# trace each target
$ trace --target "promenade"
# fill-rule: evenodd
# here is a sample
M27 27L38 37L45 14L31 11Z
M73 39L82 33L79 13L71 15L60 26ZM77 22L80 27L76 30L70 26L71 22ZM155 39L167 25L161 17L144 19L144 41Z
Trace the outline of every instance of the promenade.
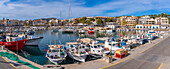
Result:
M9 62L4 59L2 58L4 57L0 57L0 69L14 69L16 67L11 66Z
M170 37L169 37L165 38L165 39L161 41L157 41L153 43L150 43L155 45L151 45L149 48L147 48L144 50L140 52L136 52L132 55L125 59L124 60L124 61L110 65L111 66L104 67L104 69L170 69L170 52L169 54L170 50L170 44L169 46L170 42L169 44L170 40Z

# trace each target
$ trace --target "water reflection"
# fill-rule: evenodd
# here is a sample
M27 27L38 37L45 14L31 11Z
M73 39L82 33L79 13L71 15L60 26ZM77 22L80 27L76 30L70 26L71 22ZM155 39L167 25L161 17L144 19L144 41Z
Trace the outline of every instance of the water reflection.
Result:
M19 55L20 55L32 61L42 65L46 64L50 64L50 61L45 57L46 53L45 54L45 49L48 49L48 45L51 43L52 44L60 44L58 41L59 39L61 42L61 44L64 44L67 42L69 42L73 40L77 40L79 37L84 38L90 38L94 39L100 37L105 37L107 36L114 37L112 36L117 37L117 33L105 34L107 33L102 33L86 34L88 33L84 34L80 34L76 33L70 34L64 34L61 32L51 32L50 30L46 30L44 31L40 31L35 33L34 35L37 36L42 36L44 37L39 44L39 46L38 47L24 46L24 47L20 53L19 51ZM68 59L61 64L67 64L76 62L74 60L68 57L66 58ZM54 42L55 40L56 42L56 43Z

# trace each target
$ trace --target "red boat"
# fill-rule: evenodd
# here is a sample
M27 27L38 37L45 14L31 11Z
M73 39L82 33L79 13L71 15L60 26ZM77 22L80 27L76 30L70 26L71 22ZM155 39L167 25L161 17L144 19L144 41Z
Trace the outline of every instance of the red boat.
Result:
M0 45L2 45L2 42L5 46L5 48L8 48L10 50L21 50L24 46L28 40L29 39L22 39L24 40L19 39L21 40L18 39L16 40L17 37L8 37L5 42L0 41ZM13 41L12 42L12 40L13 40Z
M89 34L94 34L94 32L93 28L89 28L88 33Z

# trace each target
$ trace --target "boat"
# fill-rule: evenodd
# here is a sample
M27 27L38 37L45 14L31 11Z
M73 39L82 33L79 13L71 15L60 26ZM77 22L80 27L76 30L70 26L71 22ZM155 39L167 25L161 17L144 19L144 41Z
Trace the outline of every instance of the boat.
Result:
M110 51L106 49L103 43L98 43L98 41L93 41L92 44L88 44L90 45L90 55L94 56L95 54L95 56L98 55L103 56L104 54L108 54Z
M62 62L62 61L66 59L67 54L63 48L63 46L57 45L49 45L48 44L49 48L47 52L46 57L53 63L57 65Z
M30 37L26 39L29 39L25 45L28 46L38 46L40 42L43 38L44 37Z
M38 46L40 42L43 38L44 37L36 37L32 35L22 34L23 35L18 35L18 36L23 38L24 39L28 39L28 40L25 45L28 46Z
M106 30L102 28L102 29L99 30L99 33L106 33Z
M119 43L115 41L113 37L110 41L110 39L105 40L105 44L104 45L107 50L111 51L112 54L114 54L117 49L121 49L118 44Z
M105 30L106 28L106 33L112 33L113 32L112 28L106 27Z
M10 35L6 36L5 38L4 35L0 41L0 44L3 45L5 45L5 48L8 48L10 50L18 51L16 50L20 51L24 46L28 40L29 39L24 39L21 37L14 36Z
M88 33L89 34L94 34L94 29L93 28L89 28Z
M60 30L56 29L52 29L51 32L58 32Z
M63 28L62 33L70 33L71 34L75 32L73 29L67 28L68 29L64 29Z
M85 34L85 30L81 29L80 31L79 29L79 34Z
M85 62L86 58L89 54L89 47L83 44L76 42L68 42L70 43L66 43L66 47L65 48L69 57L71 57L71 58L81 62Z

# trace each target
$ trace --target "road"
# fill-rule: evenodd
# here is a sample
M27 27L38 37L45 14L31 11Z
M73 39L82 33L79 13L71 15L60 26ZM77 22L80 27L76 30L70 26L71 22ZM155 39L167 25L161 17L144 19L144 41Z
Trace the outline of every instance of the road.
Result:
M10 64L1 57L0 58L0 69L16 69L14 67L10 65Z
M127 60L118 64L105 68L106 69L158 69L163 63L166 64L170 64L170 37L168 37L168 38L157 44L151 48L141 53L137 54L137 56L132 58L130 58Z

